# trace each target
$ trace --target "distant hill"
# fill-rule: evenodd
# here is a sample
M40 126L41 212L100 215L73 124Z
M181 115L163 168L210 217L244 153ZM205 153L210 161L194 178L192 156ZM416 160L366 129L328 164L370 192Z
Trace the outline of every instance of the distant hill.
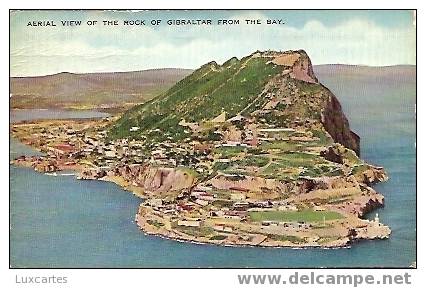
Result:
M389 109L389 105L396 106L400 106L401 101L407 104L403 106L413 109L415 101L416 75L416 65L401 65L378 67L350 65L330 64L328 65L320 65L314 66L314 71L321 83L328 87L339 100L344 108L346 115L350 117L352 125L361 126L366 120L362 120L367 110L376 109L374 114L371 110L371 115L381 115L383 112L384 103ZM398 109L401 107L394 107Z
M348 77L352 79L357 78L361 78L365 81L369 80L374 82L378 79L394 79L398 78L403 80L406 79L411 81L415 80L416 66L412 65L405 65L385 66L381 67L371 66L354 65L338 64L327 64L325 65L315 65L314 70L317 76L322 80L321 78L327 79L333 77L341 80Z
M400 65L384 67L374 67L347 65L320 65L314 66L314 70L318 79L336 95L342 105L345 114L348 118L351 124L351 128L364 140L369 139L377 139L377 133L382 133L379 135L395 135L395 133L401 133L406 136L409 130L415 129L415 118L416 114L415 110L416 102L416 65ZM369 143L364 142L362 146L367 148L369 144L374 148L373 142ZM389 121L389 115L393 115L395 121ZM401 135L401 140L405 137Z
M14 77L10 78L11 90L11 108L96 108L125 107L137 103L142 103L165 91L176 83L192 72L192 70L182 69L153 69L133 72L99 73L78 74L68 73L61 73L52 75L35 77Z

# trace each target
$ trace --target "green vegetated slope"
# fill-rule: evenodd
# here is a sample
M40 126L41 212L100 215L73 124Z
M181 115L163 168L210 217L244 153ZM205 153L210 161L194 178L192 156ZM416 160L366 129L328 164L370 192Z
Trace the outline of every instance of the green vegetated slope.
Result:
M227 120L239 114L250 119L259 126L268 127L304 127L324 142L324 128L335 141L359 153L359 137L353 133L337 99L329 90L318 82L313 72L311 61L304 50L279 52L273 51L255 52L239 60L233 57L220 66L215 62L209 62L179 82L164 93L148 102L134 107L126 112L121 118L110 126L108 139L129 138L148 140L147 144L168 140L176 142L190 137L193 129L179 124L183 119L186 123L196 123L203 126L211 124L211 120L225 112ZM205 135L200 137L208 141L218 140L213 129L204 129Z
M110 135L113 139L130 136L129 129L133 126L140 126L140 135L149 130L159 129L163 132L160 137L172 137L176 139L184 137L184 129L177 124L183 119L188 122L198 122L216 117L222 112L226 112L228 117L234 116L251 103L262 91L267 82L273 77L282 71L282 67L268 62L268 58L260 58L247 57L240 60L232 58L220 66L214 62L206 64L178 83L162 95L149 102L135 107L130 110L111 128Z

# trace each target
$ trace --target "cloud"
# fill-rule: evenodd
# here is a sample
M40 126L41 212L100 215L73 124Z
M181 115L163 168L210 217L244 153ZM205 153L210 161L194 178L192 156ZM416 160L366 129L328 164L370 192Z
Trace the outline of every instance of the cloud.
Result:
M11 67L12 75L17 76L50 74L64 71L75 72L126 71L166 67L196 68L212 59L221 63L234 56L241 57L257 50L279 50L306 49L314 64L340 63L379 66L415 63L415 27L384 27L366 19L353 18L332 26L324 24L317 20L307 21L303 26L296 28L289 24L277 26L259 25L219 26L173 26L163 25L157 28L151 26L113 27L104 26L96 27L83 26L72 28L43 29L29 28L14 22L11 37ZM256 11L241 11L230 16L234 19L258 18L266 20L267 16ZM104 17L98 19L105 19L105 15L93 13L85 17ZM110 19L115 19L109 14Z

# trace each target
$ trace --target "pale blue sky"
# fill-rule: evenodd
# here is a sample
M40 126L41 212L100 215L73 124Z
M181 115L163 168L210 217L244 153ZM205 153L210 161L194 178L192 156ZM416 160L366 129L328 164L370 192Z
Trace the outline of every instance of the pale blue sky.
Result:
M242 57L256 50L278 50L305 49L315 64L329 64L333 63L379 66L402 64L415 64L416 58L415 50L416 44L415 18L412 11L269 11L227 10L215 11L181 11L16 11L11 13L11 76L46 75L65 71L78 73L140 70L154 68L176 67L181 68L196 68L207 62L214 60L221 63L234 56ZM284 19L286 25L277 25L201 26L169 26L165 21L169 19L212 19L214 24L218 19L239 19L241 24L247 19ZM144 19L148 22L153 19L162 19L161 26L144 26L124 27L121 22L126 19ZM60 20L98 20L98 25L91 27L84 25L77 27L60 27ZM58 27L27 27L28 21L45 21L54 20ZM103 26L101 20L119 20L120 26Z

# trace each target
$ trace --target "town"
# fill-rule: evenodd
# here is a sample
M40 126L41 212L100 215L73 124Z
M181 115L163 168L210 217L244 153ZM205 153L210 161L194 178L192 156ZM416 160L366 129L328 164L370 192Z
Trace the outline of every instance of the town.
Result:
M42 152L42 156L20 157L13 161L16 165L23 165L54 176L61 171L73 170L79 179L94 179L114 182L143 199L135 219L145 233L189 241L225 245L337 247L348 245L355 239L387 238L390 232L389 228L379 223L378 215L374 221L360 219L364 214L383 204L383 197L367 185L385 176L381 168L367 165L358 158L353 151L333 142L330 136L314 122L295 127L280 127L240 115L228 118L226 113L222 112L212 119L198 123L187 122L183 118L178 124L185 129L187 137L178 143L169 137L159 143L143 138L108 139L107 126L114 121L113 117L99 120L48 120L31 123L20 123L12 126L12 136ZM128 131L137 135L141 127L131 126ZM158 128L148 134L163 134Z

